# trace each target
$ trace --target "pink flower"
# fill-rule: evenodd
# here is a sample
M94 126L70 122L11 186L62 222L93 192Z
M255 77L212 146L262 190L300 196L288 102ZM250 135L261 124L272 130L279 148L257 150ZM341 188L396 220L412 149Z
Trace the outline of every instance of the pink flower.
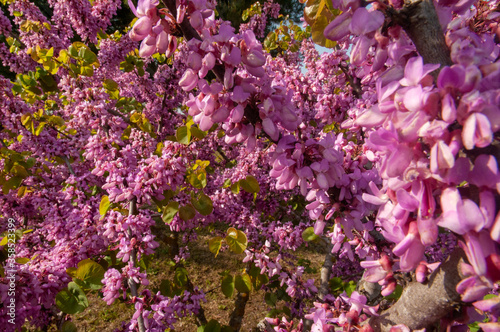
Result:
M425 248L421 243L417 225L415 222L410 222L408 232L402 241L397 244L393 249L393 253L397 256L401 257L400 264L401 270L405 271L409 271L416 267L421 260L425 250Z
M351 12L347 11L340 15L335 18L325 29L323 33L325 37L331 40L336 41L340 40L347 35L350 31L350 25L352 18Z
M381 11L376 10L369 12L365 7L357 8L352 16L352 19L349 25L349 28L352 33L356 35L363 35L374 31L381 27L384 21L384 15Z
M472 113L467 119L464 124L462 135L463 144L466 149L471 150L476 146L481 148L490 145L493 139L493 135L491 130L491 126L488 118L484 114L480 113Z
M430 161L430 169L432 173L437 173L441 170L445 170L454 167L455 159L448 145L442 140L438 140L434 145L431 150Z
M435 70L435 69L439 68L439 64L423 64L423 59L419 56L410 58L406 64L404 72L404 77L399 81L401 85L406 86L413 86L418 85L423 78L428 74Z
M179 86L185 91L189 91L193 89L197 85L198 81L198 76L191 68L187 69L182 77L179 82Z

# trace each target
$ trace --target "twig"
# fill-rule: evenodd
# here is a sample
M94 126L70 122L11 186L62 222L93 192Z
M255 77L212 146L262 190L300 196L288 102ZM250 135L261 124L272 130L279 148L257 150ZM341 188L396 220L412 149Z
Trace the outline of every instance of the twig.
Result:
M133 124L130 120L131 119L126 118L123 114L119 113L119 112L112 109L107 109L108 113L112 114L112 115L120 117L123 121L130 125L134 125Z
M128 283L131 290L132 297L138 297L138 287L137 283L132 278L128 278ZM133 215L138 215L137 202L137 198L135 197L130 200L129 217ZM140 332L145 332L145 327L143 318L141 313L138 318L138 327ZM136 250L132 248L131 255L131 260L133 267L137 266L137 259ZM132 233L129 227L128 232L129 237L132 238Z
M61 156L61 157L65 162L67 166L69 171L72 175L76 176L75 172L73 171L75 170L73 170L68 158L65 156Z
M333 263L333 256L332 254L333 244L325 239L327 243L327 252L325 256L325 260L321 268L320 277L319 298L324 301L324 297L329 293L329 282L331 274Z

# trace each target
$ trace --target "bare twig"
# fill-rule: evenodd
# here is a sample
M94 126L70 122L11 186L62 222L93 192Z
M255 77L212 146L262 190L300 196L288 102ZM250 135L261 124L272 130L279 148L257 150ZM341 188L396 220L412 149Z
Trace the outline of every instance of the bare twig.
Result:
M332 254L333 244L329 241L325 239L327 243L327 251L325 256L325 260L321 268L320 275L319 298L324 301L324 297L329 293L329 282L333 265L333 256Z
M138 297L138 287L137 283L132 278L128 278L128 283L131 290L132 297ZM129 217L133 215L138 215L137 202L137 198L135 197L130 200ZM142 315L139 315L138 320L138 324L139 332L145 332L145 328L144 321ZM131 255L131 260L133 267L137 266L137 257L136 250L132 248ZM132 235L130 228L128 230L128 234L131 239Z
M70 161L69 163L69 159L65 156L61 156L61 157L65 162L67 166L69 171L72 175L76 176L76 175L72 167Z

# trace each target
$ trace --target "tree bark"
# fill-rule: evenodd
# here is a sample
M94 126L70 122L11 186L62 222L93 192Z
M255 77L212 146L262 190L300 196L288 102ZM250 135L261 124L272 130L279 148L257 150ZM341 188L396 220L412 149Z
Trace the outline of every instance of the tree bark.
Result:
M247 293L238 293L237 297L235 301L235 307L232 313L231 313L229 325L232 329L236 332L240 331L242 324L243 319L245 312L245 308L247 303L249 299L249 294Z
M128 282L131 292L132 297L138 297L138 286L136 282L135 282L133 278L128 278ZM138 214L137 203L137 198L135 197L130 200L129 216L136 215ZM139 332L145 332L145 326L143 318L141 313L137 319ZM138 266L137 259L136 250L132 249L130 257L133 267ZM129 228L128 231L128 235L130 238L133 236Z
M399 300L390 308L381 313L379 317L372 317L369 322L370 326L377 332L389 332L393 325L404 324L412 330L425 328L433 324L453 310L453 306L460 303L460 295L456 291L456 286L462 280L459 270L460 261L464 261L465 257L464 253L461 249L457 248L452 253L445 262L440 265L437 270L430 275L429 280L426 284L415 282L410 283L404 290Z
M415 45L419 54L423 57L424 63L441 64L441 66L450 66L453 64L450 57L450 51L446 44L444 35L434 6L432 0L406 0L403 8L396 19L396 23L402 26Z
M329 282L333 265L333 256L332 252L333 246L331 243L327 242L327 251L325 256L325 260L321 268L320 275L320 285L318 295L321 300L324 300L324 298L329 292Z

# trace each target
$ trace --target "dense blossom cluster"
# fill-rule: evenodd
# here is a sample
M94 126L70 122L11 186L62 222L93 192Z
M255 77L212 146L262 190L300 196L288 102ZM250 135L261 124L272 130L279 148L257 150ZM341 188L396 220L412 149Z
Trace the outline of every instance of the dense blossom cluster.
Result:
M267 0L260 14L254 16L236 32L232 26L216 17L214 0L142 0L128 5L137 18L127 33L104 34L121 1L49 1L52 13L49 18L30 0L8 1L8 12L0 11L0 32L9 44L0 43L0 58L4 67L17 77L12 82L0 76L0 170L0 217L16 219L19 231L16 235L16 327L21 328L27 319L32 326L45 327L57 317L56 295L77 284L90 288L73 272L93 258L103 270L101 294L109 306L119 299L134 305L135 313L122 331L163 331L183 317L203 315L204 290L192 285L182 264L190 259L189 243L198 239L197 231L208 226L222 239L229 226L244 232L248 241L241 257L247 271L259 269L266 293L279 288L294 320L267 318L276 331L300 331L310 325L313 331L329 331L337 327L370 331L367 319L378 315L374 299L352 290L333 294L323 291L331 276L380 284L382 297L393 293L402 274L414 271L417 282L423 282L458 245L469 259L459 267L464 278L456 288L468 306L470 322L446 322L449 326L489 319L480 325L486 332L499 327L498 296L492 294L500 277L500 235L498 147L500 124L500 35L498 1L435 1L436 10L450 59L441 62L429 60L403 22L390 20L406 5L397 1L378 1L368 8L364 1L330 1L340 12L324 29L324 37L337 42L332 52L319 55L310 39L303 40L299 51L271 57L262 44L268 17L278 17L279 5ZM168 244L176 276L169 289L153 294L145 267L137 262L156 252L161 240ZM327 243L326 259L319 286L292 253L318 236ZM0 276L0 299L7 304L8 279ZM9 325L6 305L0 306L0 326ZM6 222L1 224L2 240L7 236ZM7 245L1 245L2 257L7 256ZM216 228L220 221L226 228L222 231Z

